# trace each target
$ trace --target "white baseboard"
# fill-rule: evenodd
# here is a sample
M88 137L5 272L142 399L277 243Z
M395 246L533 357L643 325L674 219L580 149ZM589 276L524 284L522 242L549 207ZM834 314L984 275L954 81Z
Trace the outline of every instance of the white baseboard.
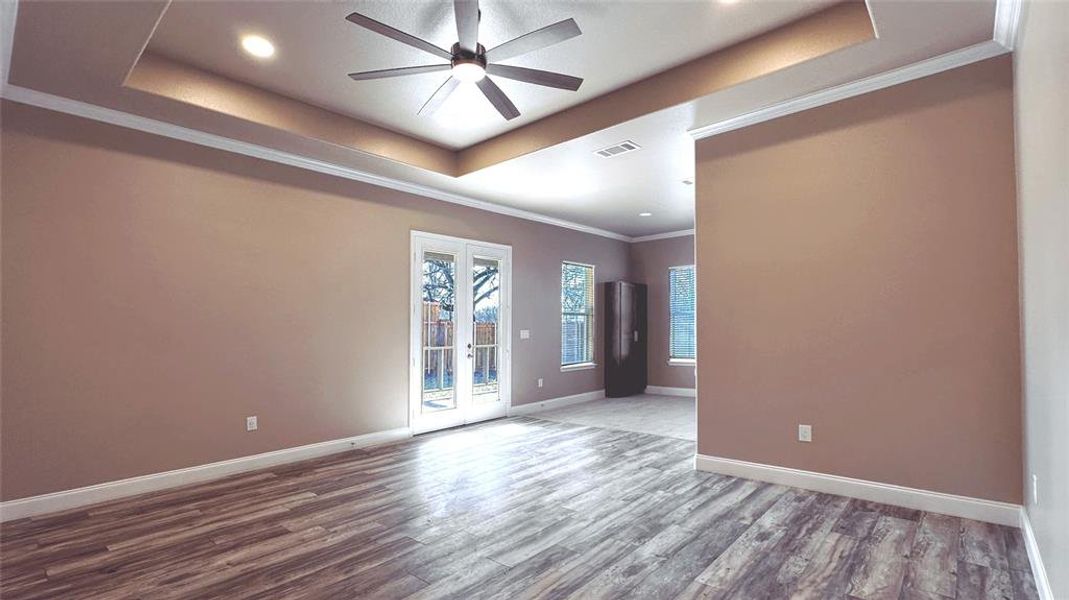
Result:
M605 398L605 391L602 389L595 391L560 397L532 403L511 406L508 412L509 416L516 416L530 414L594 400Z
M1025 543L1029 560L1040 600L1055 600L1053 593L1031 524L1026 510L1022 506L1019 516L1019 524Z
M918 489L871 481L698 454L695 457L695 469L700 470L751 479L904 507L1015 527L1020 525L1020 505Z
M395 429L279 450L202 465L108 482L74 489L7 501L0 503L0 522L46 514L95 504L106 501L220 478L225 476L336 453L352 449L388 443L411 437L411 430L407 428Z
M694 388L670 387L662 386L647 386L645 392L645 393L655 395L678 396L695 397L696 393L696 389Z

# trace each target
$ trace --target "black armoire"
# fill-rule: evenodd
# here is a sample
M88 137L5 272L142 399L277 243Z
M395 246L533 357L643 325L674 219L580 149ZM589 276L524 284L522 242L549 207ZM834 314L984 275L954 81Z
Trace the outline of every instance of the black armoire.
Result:
M622 281L605 282L604 352L605 368L605 392L607 397L622 397L644 392L647 382L647 285Z

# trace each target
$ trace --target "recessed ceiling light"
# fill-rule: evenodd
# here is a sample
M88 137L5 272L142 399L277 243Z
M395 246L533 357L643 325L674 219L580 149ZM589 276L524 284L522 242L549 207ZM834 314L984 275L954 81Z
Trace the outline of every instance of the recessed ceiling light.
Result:
M258 35L247 35L241 38L242 48L249 54L258 58L271 58L275 53L275 47L270 41L263 37Z
M652 213L650 212L642 212L637 216L644 217L648 217L652 216Z
M725 5L730 5L738 3L739 0L719 0L719 3Z

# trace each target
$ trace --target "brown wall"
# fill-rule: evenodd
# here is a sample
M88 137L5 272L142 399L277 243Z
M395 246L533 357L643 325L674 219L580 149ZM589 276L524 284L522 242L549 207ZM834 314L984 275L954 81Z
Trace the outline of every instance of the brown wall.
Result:
M699 142L698 146L696 226L699 301L698 446L700 453L1016 503L1021 501L1021 420L1012 79L1010 57L1001 57ZM797 423L813 425L813 443L796 442Z
M632 280L648 285L648 322L649 352L648 363L649 385L684 388L695 388L694 366L672 366L668 365L669 351L669 297L668 268L675 266L694 264L694 235L631 244L630 265Z
M1028 2L1024 4L1015 60L1015 102L1021 244L1021 273L1024 352L1025 450L1024 496L1029 517L1048 574L1054 598L1069 598L1069 437L1066 432L1069 427L1069 73L1064 66L1069 63L1069 2ZM1037 478L1038 499L1032 495L1032 474Z
M513 245L513 404L521 404L602 388L602 370L560 373L559 281L562 258L595 264L599 280L628 277L627 243L439 202L6 102L2 106L2 239L3 499L11 499L294 446L406 426L407 401L409 232L412 228ZM245 433L244 416L259 415L260 431ZM531 329L532 338L520 341L518 329Z

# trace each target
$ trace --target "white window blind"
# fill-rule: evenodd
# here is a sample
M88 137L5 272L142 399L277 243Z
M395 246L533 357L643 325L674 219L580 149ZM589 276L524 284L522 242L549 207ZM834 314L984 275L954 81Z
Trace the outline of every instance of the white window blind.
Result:
M562 327L561 364L564 366L594 362L594 266L568 262L563 262L561 276L561 311Z
M669 270L670 302L670 359L695 359L696 355L695 294L695 274L693 265L688 266L672 267Z

